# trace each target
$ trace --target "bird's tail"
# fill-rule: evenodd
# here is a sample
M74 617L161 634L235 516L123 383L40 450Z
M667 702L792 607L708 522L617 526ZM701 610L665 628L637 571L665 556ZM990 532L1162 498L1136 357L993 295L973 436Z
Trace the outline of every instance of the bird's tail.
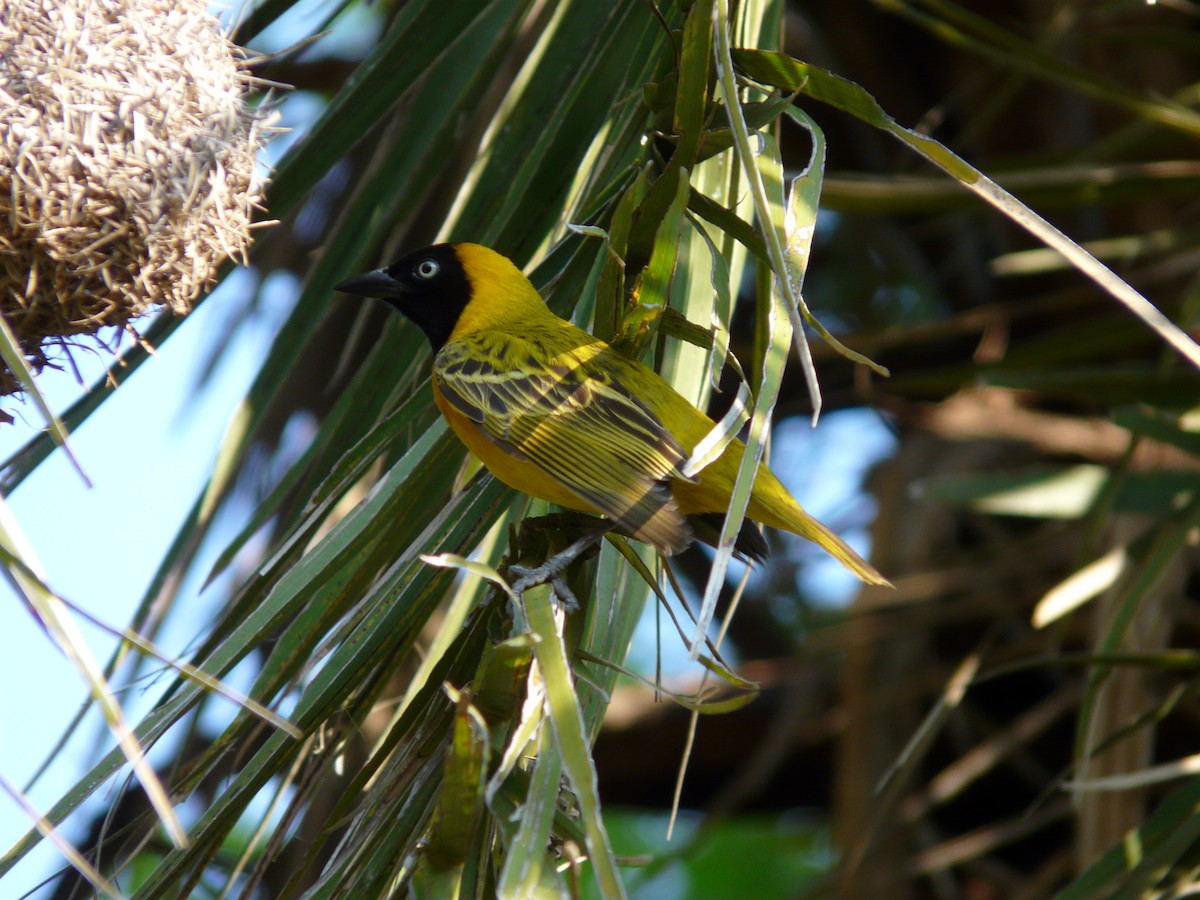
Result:
M752 502L748 516L776 528L796 534L816 544L836 559L847 569L865 583L874 585L891 586L890 582L838 535L825 525L804 511L798 504L792 502L784 506L782 502L758 503L756 497ZM784 497L791 499L785 492Z

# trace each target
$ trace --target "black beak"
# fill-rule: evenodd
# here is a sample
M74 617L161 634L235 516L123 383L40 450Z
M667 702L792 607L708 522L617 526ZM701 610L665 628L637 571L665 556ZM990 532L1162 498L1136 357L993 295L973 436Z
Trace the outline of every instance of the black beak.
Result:
M377 298L391 298L401 296L403 289L401 284L388 274L386 270L381 268L357 275L343 281L335 286L335 290L358 296Z

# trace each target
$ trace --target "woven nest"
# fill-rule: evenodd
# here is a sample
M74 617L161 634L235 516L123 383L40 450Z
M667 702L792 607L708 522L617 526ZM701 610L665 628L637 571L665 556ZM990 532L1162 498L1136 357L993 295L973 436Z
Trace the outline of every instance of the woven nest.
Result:
M130 321L161 305L185 314L228 258L245 256L253 213L260 203L263 184L255 159L274 116L244 101L251 80L244 55L230 43L202 0L0 0L0 309L35 371L51 363L46 351L100 341L99 330L111 327L132 329ZM0 369L0 395L19 389L11 373Z

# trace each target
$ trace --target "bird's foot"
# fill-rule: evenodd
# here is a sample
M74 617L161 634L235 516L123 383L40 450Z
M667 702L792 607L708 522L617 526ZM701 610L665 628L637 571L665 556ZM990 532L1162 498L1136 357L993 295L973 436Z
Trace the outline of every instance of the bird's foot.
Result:
M540 585L549 584L554 595L567 612L574 612L580 607L564 576L568 567L591 548L611 529L612 523L605 522L588 532L561 551L549 557L538 566L530 567L514 564L507 566L508 575L515 578L511 585L512 592L521 597L525 591Z
M578 601L560 574L546 574L542 570L546 568L546 564L536 567L510 566L509 573L518 576L516 581L510 586L516 596L522 596L526 590L544 584L549 584L553 595L558 601L566 612L576 612L580 607ZM554 561L553 557L546 562Z

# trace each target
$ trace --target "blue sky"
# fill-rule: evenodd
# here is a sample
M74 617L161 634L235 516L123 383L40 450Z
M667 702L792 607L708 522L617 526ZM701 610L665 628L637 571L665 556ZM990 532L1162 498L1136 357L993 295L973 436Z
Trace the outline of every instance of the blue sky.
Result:
M191 505L208 477L229 418L247 389L277 327L294 301L294 286L279 278L260 296L256 315L237 329L231 349L208 383L199 388L200 371L214 341L229 333L229 318L242 307L248 279L236 275L217 289L138 372L127 379L71 439L72 448L95 487L88 489L61 453L55 453L7 499L56 592L114 627L127 624ZM10 739L0 743L0 773L20 788L48 755L87 694L75 670L42 631L6 584L0 584L0 682L16 688L5 691L0 712L12 726ZM91 714L72 739L68 749L28 795L39 809L46 811L112 741L98 717ZM379 26L378 12L357 3L340 16L336 27L305 54L311 57L357 58ZM317 28L332 5L325 0L305 0L255 42L255 50L280 51ZM196 620L176 615L158 642L170 652L183 653L190 638L200 631L212 597L196 596L198 585L184 585L185 608L195 609ZM273 163L321 109L314 97L298 92L285 97L282 124L293 130L268 146L265 157ZM0 400L0 405L18 419L13 426L0 426L0 460L8 457L42 427L41 419L33 405ZM5 879L5 898L30 889L59 865L58 853L43 845ZM38 382L55 411L65 410L84 390L72 374L47 370ZM0 795L0 847L6 849L30 827L27 818L6 796ZM84 632L97 659L106 662L117 640L85 623ZM89 386L110 360L87 351L73 355ZM134 721L155 691L120 698ZM228 22L241 15L223 4L213 9ZM235 524L229 522L223 536L231 537Z
M209 472L226 424L290 300L286 296L268 297L263 313L238 332L227 360L204 390L196 390L198 369L240 284L235 278L208 299L137 373L124 382L71 439L72 447L95 487L88 489L60 452L51 456L8 500L57 593L118 628L127 623ZM0 615L0 683L26 688L4 691L3 720L18 724L0 745L0 772L21 787L49 752L87 694L78 676L5 584ZM72 749L30 795L44 810L76 779L94 751L111 743L95 716L90 716L71 742ZM4 407L17 415L17 424L0 429L0 454L6 457L25 442L38 426L36 410L9 402ZM49 371L38 381L56 409L64 409L81 391L72 376ZM0 798L0 843L6 848L28 828L25 818L7 798ZM54 855L42 851L34 865L23 865L4 883L23 890L39 880ZM163 640L175 653L203 623L176 621ZM106 661L116 640L86 624L83 630L98 660ZM101 372L103 359L76 353L90 380ZM122 698L136 715L142 695ZM209 605L199 601L197 613Z
M52 590L116 628L127 624L210 471L228 421L250 383L275 331L294 301L294 286L276 278L259 296L256 314L236 329L231 347L207 384L199 385L201 369L215 341L229 335L229 319L242 308L250 279L237 272L213 292L139 371L125 380L100 409L71 438L71 446L94 486L89 490L61 453L55 453L7 499L41 563ZM16 738L0 742L0 773L23 790L88 695L74 667L61 655L4 582L0 585L0 683L20 687L5 691L0 710ZM99 717L91 714L73 736L67 751L28 794L39 810L47 810L112 741ZM379 20L360 5L341 18L337 31L307 53L353 57ZM295 7L288 21L267 32L256 45L266 53L284 48L316 27L328 2L313 0ZM283 125L294 129L268 146L264 158L274 163L321 108L310 94L288 94L281 109ZM5 897L30 889L61 864L57 853L44 844L5 878ZM43 426L35 407L10 400L0 405L17 419L13 426L0 426L0 460L18 449ZM169 652L183 653L190 638L200 631L212 597L197 596L184 608L195 609L197 619L175 616L158 642ZM47 370L37 380L55 411L64 412L84 391L72 373ZM0 847L6 849L30 827L27 818L6 796L0 795ZM87 351L73 354L86 386L94 383L110 360ZM107 662L117 639L85 623L83 630L98 661ZM120 698L135 722L154 691ZM198 585L184 585L184 598L197 594ZM227 20L238 14L227 8L215 10Z

